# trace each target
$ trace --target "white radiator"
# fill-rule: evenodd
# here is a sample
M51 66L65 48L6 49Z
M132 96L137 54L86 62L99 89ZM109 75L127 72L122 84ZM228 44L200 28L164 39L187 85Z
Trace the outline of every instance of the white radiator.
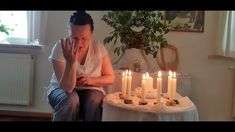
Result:
M4 104L23 105L30 105L32 101L33 77L33 67L34 61L33 56L26 54L14 54L0 53L0 104Z

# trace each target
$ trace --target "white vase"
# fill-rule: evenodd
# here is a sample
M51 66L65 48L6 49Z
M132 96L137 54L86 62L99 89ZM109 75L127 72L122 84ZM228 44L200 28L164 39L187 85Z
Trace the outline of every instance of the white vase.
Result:
M132 71L145 73L143 72L153 72L157 70L157 65L156 60L151 57L151 55L146 55L144 51L136 48L127 49L125 53L116 64L114 64L117 69L129 68ZM137 61L140 62L139 65L136 63ZM140 67L140 69L137 68Z

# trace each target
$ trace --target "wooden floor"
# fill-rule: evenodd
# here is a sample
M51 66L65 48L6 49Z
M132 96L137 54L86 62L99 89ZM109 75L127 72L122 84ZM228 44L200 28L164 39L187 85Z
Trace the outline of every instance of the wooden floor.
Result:
M52 114L51 113L47 113L33 112L29 112L13 111L6 111L0 110L0 121L48 121L46 122L51 121Z

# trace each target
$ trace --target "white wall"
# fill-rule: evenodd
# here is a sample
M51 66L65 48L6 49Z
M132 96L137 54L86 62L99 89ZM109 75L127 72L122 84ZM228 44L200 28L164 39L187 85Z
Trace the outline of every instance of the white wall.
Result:
M229 65L235 62L227 60L208 59L208 55L212 54L215 48L217 19L217 11L206 11L205 16L205 28L203 33L183 32L170 32L167 36L169 43L174 44L178 48L179 54L179 64L178 71L185 72L189 73L192 77L192 99L196 105L198 109L199 115L199 119L205 121L212 120L210 121L219 120L232 120L231 114L232 112L233 79L233 75L232 71L228 69ZM48 11L48 22L46 35L46 46L42 49L40 53L37 57L35 75L36 80L35 85L35 89L34 104L29 107L0 105L0 109L14 110L29 111L46 112L50 112L51 110L49 106L46 102L42 100L43 94L43 87L49 83L50 76L52 71L52 67L48 62L47 58L50 53L52 47L56 41L67 34L66 25L71 11ZM101 20L101 16L105 13L101 11L88 11L94 19L95 27L94 34L94 38L103 41L104 37L108 35L108 34L112 29ZM107 46L106 45L107 49L111 49L112 47Z
M72 11L49 11L48 10L47 27L45 38L45 44L43 48L36 57L35 66L35 84L34 91L33 104L30 106L18 106L4 105L0 105L0 109L3 110L25 111L42 112L51 112L51 109L47 102L46 98L44 98L44 87L48 85L52 71L52 67L48 61L48 59L47 59L54 44L57 40L66 35L67 35L67 30L66 23L67 25L67 20L71 12Z
M232 71L228 69L229 65L233 62L226 60L218 60L208 59L208 55L214 53L216 37L216 27L218 15L216 11L206 11L205 16L205 28L203 33L177 32L171 32L168 37L168 41L173 44L175 44L179 51L179 66L178 70L184 72L189 72L192 76L192 99L196 105L198 109L199 115L199 120L231 120L232 103L233 83L233 78Z

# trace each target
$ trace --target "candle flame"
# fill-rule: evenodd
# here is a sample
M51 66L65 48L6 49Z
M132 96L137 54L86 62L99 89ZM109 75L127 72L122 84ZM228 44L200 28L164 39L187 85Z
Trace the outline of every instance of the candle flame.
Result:
M176 78L176 72L174 72L173 77L174 78Z
M161 71L158 72L158 77L161 77Z
M144 73L142 78L145 79L145 75Z
M126 70L125 75L126 77L128 74L128 70Z
M146 73L146 77L149 77L149 73L147 71Z
M128 75L131 76L131 72L130 70Z
M172 77L172 73L173 72L169 71L169 77Z

